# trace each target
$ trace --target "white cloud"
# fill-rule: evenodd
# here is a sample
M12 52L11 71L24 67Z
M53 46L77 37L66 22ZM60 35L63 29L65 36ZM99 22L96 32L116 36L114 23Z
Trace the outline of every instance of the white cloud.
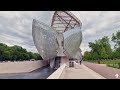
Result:
M120 30L120 11L78 11L80 12L76 11L73 11L74 14L80 19L81 19L81 20L83 24L82 28L83 34L83 41L81 47L81 48L84 54L84 51L90 50L88 46L88 42L93 42L98 39L103 37L104 36L109 36L110 39L112 37L112 33L117 32L115 31ZM112 49L114 45L113 42L110 42L112 46Z

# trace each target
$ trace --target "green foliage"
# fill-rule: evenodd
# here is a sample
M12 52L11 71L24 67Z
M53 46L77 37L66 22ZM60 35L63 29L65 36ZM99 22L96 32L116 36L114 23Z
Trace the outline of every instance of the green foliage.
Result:
M120 31L117 31L115 35L115 33L112 34L112 40L115 44L115 48L120 47Z
M16 45L11 47L7 46L6 44L0 43L0 61L20 61L33 59L40 60L43 58L37 53L27 52L27 50L21 47Z
M109 64L108 62L107 66L110 67L120 69L120 68L119 64Z
M113 55L113 58L117 58L120 59L120 31L117 31L115 35L114 32L112 36L112 41L115 43Z
M105 47L103 47L101 48L99 54L100 52L100 57L101 59L105 59L109 57L108 56L106 52Z
M115 60L111 60L107 59L106 60L87 60L88 62L97 63L99 62L97 61L100 61L101 64L116 64L120 63L120 59Z
M88 51L84 53L84 59L90 60L91 58L91 60L102 59L107 59L112 58L113 53L111 47L111 45L109 43L109 38L106 36L105 35L102 39L96 40L94 41L96 42L89 42L89 46L91 49L92 50L88 52Z
M113 53L113 58L118 59L120 59L120 47L118 48L116 48Z
M120 31L117 31L115 35L115 33L112 34L111 42L112 40L115 44L114 48L112 51L111 46L109 43L109 38L106 36L105 35L102 39L96 40L94 41L96 42L89 42L89 46L91 49L92 50L88 52L87 50L84 54L84 59L89 62L96 63L98 64L100 61L100 64L105 64L110 67L117 68L119 68L120 70ZM109 59L114 59L112 60L107 60ZM117 59L119 60L116 60Z
M99 61L100 61L100 64L106 64L106 66L116 68L120 69L120 60L86 60L89 62L93 62L92 63L98 64Z
M87 51L84 53L84 58L88 60L92 59L91 58L91 53Z

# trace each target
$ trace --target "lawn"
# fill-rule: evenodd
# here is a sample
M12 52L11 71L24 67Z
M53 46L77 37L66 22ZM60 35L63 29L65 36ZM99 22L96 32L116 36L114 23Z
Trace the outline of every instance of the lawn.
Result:
M120 60L87 60L87 62L90 62L98 64L106 64L106 66L116 68L120 69Z

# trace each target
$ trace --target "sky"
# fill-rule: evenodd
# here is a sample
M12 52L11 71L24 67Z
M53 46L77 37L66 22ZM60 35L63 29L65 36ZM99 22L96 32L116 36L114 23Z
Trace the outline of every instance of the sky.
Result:
M50 25L52 16L53 16L54 11L0 11L0 43L4 43L10 46L17 45L22 46L22 47L27 49L28 51L37 52L37 50L34 44L32 36L32 23L33 19L36 19L49 25ZM82 23L82 29L83 38L82 43L80 47L82 51L83 54L85 51L89 51L90 49L88 46L88 42L94 42L94 41L99 39L103 37L103 36L107 36L110 38L112 37L112 33L114 33L119 30L120 30L120 11L71 11ZM110 41L110 43L113 49L114 43Z

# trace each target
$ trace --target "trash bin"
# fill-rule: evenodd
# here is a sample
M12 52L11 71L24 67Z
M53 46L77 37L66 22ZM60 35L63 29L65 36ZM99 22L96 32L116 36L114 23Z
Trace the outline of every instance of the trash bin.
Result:
M69 63L69 67L74 67L74 61L70 61Z
M98 64L100 64L100 60L98 60Z
M74 62L72 60L72 67L74 67Z

